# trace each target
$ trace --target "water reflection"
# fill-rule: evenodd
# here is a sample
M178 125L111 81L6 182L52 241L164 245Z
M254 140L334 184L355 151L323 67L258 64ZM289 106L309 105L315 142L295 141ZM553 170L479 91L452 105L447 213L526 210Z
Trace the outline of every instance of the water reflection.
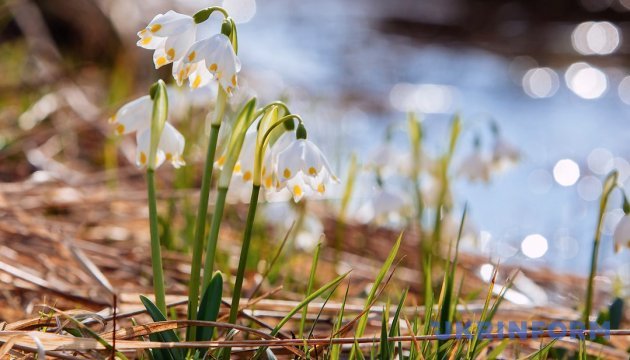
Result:
M571 37L573 48L579 53L583 55L605 55L613 53L618 47L620 43L620 34L618 28L610 22L596 22L590 21L579 24L574 30Z
M607 75L602 71L584 62L580 62L570 65L565 74L565 80L567 87L580 97L586 99L595 99L601 97L607 89L608 85Z
M553 169L553 175L556 182L562 186L571 186L575 184L579 178L580 174L580 170L578 164L574 161L570 159L563 159L558 161L555 165Z
M545 67L541 68L536 68L528 70L523 77L522 84L524 91L533 98L544 98L552 96L555 94L559 87L559 79L556 72L549 68Z

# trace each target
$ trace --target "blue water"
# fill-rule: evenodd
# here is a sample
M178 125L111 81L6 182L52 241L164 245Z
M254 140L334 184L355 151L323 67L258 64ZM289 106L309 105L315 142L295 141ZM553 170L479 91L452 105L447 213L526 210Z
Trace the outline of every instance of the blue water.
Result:
M604 96L595 100L582 100L567 88L563 79L564 68L555 68L560 78L560 88L554 96L544 99L532 99L513 81L509 68L512 60L479 49L417 43L403 37L380 33L376 24L379 15L369 8L345 6L335 1L297 4L289 1L275 1L268 4L259 2L255 19L239 27L240 51L245 74L264 74L269 79L281 79L281 83L270 89L287 88L292 109L305 115L311 134L334 159L341 175L349 154L355 151L363 161L367 161L369 152L382 142L385 129L396 121L402 124L394 137L404 145L404 114L393 109L389 100L389 92L395 84L403 82L417 84L429 83L453 86L456 90L452 108L463 116L464 130L456 155L455 164L472 150L473 137L480 135L483 144L490 144L489 119L494 119L500 126L502 135L521 150L523 157L517 166L505 172L495 174L489 184L471 183L460 178L453 186L459 212L464 202L469 202L471 218L477 228L490 234L493 243L508 244L517 250L526 235L540 233L549 241L549 251L541 259L529 259L519 252L492 253L493 257L527 266L547 266L556 270L587 274L599 200L586 201L579 197L575 186L564 187L551 180L549 189L533 187L530 175L534 170L551 175L554 164L560 159L570 158L579 164L582 176L590 174L586 161L588 154L595 148L606 148L616 155L630 160L630 107L618 99L616 88L619 80L612 79ZM429 114L423 116L428 152L437 153L446 147L450 114ZM600 261L602 271L620 271L621 266L630 262L630 251L613 254L611 235L603 236ZM612 199L610 209L619 208L622 203L618 195ZM266 89L258 89L264 99ZM282 95L271 91L270 97ZM365 181L369 183L372 177L368 174Z

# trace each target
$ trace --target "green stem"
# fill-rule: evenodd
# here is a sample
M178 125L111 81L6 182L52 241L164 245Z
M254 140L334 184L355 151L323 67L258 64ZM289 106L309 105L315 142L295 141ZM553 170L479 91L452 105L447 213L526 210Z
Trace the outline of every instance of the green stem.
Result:
M149 211L151 246L151 253L153 276L153 281L156 303L157 306L163 314L166 314L165 288L159 235L158 226L157 204L154 169L149 168L146 175L147 180Z
M226 187L219 187L215 204L215 208L212 219L206 250L206 254L203 274L202 291L204 291L209 284L212 278L214 262L217 245L220 226L221 225L228 188Z
M199 299L201 261L203 253L203 241L205 234L205 229L212 176L212 172L220 127L224 114L226 102L226 93L219 85L219 91L217 97L215 113L215 118L211 125L201 188L193 243L193 247L191 267L191 275L189 285L188 314L188 320L195 320L197 317L197 310ZM189 326L186 337L188 341L193 340L195 333L195 328Z
M248 213L245 228L244 236L240 255L239 262L232 299L229 318L229 323L234 324L235 325L238 313L242 287L248 253L251 241L252 230L257 206L260 189L260 185L253 185Z
M614 170L606 179L604 183L599 210L599 216L594 239L590 270L587 287L586 302L583 317L583 322L586 330L590 329L589 319L592 309L592 303L594 292L594 277L596 276L598 255L604 217L608 201L611 193L617 185L618 173Z
M253 185L249 208L245 228L244 236L240 255L239 262L232 299L228 323L232 324L236 324L238 314L244 275L251 239L252 231L258 200L260 189L260 185ZM229 360L230 358L231 349L227 348L222 357L222 360Z

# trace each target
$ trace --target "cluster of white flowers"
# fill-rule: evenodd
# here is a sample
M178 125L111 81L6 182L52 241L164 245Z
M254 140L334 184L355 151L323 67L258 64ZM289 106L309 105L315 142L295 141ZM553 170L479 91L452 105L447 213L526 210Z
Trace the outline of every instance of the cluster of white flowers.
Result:
M297 202L305 196L316 194L323 195L329 183L338 183L339 179L334 175L328 162L321 150L310 140L297 138L294 132L284 132L265 152L261 171L262 185L266 190L267 199L281 200L291 197ZM234 173L241 177L243 182L248 183L253 181L254 163L258 132L256 123L247 131L239 157L234 169ZM215 165L221 168L225 160L225 154L216 161Z
M241 67L240 62L228 37L222 33L214 34L208 32L206 28L198 25L193 17L172 11L157 15L145 28L138 32L139 40L136 45L144 48L154 50L153 58L156 69L173 62L172 74L179 86L188 78L190 88L197 88L209 84L212 79L217 80L226 92L231 95L237 87L237 75Z
M187 78L190 86L193 90L206 85L215 78L228 95L232 95L237 86L237 74L240 70L240 64L229 38L222 33L212 34L198 24L193 17L168 10L165 14L159 14L153 18L145 28L138 32L139 40L136 44L143 48L154 50L153 59L156 69L173 62L173 76L180 87ZM127 103L110 119L110 123L115 124L116 133L120 135L137 132L136 138L137 142L136 161L138 167L147 166L151 134L151 119L153 103L148 95ZM182 156L186 140L168 121L164 127L158 147L155 167L160 166L165 160L171 162L175 168L184 164ZM170 96L171 104L169 112L171 118L174 112L181 112L181 101L176 100L181 97L171 87Z

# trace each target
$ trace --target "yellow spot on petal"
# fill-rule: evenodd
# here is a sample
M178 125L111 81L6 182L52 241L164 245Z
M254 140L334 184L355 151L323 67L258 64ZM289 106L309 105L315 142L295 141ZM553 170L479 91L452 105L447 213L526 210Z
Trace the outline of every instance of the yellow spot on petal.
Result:
M267 177L266 179L265 177L265 185L267 188L271 188L273 183L271 177Z
M217 161L217 163L219 166L223 166L225 162L226 159L225 156L222 155Z
M237 81L236 74L234 74L231 79L231 82L234 87L236 87L237 83Z
M227 93L231 95L232 95L233 89L231 86L228 86L226 90Z
M299 197L302 195L302 189L299 185L295 185L294 184L293 189L294 196Z
M172 153L168 152L165 154L165 158L167 161L171 161L173 160L173 156Z
M182 81L184 79L185 75L185 73L183 69L179 71L178 76L180 81Z
M316 169L314 167L310 167L308 170L309 174L313 176L315 176L317 173Z
M165 63L166 65L167 59L163 56L161 56L157 59L156 64L159 67L164 65Z
M147 157L145 153L143 152L141 152L140 155L140 162L142 165L146 165L147 161Z
M168 58L170 59L168 60L170 60L174 59L175 55L175 51L174 48L170 48L166 53Z
M218 66L216 65L218 64L214 63L209 66L209 70L213 72L217 71Z
M239 172L241 171L241 167L240 163L239 163L235 165L234 168L234 172Z
M317 190L320 194L325 192L325 185L322 183L320 183L317 188Z
M158 31L162 28L162 25L158 24L156 24L152 25L149 29L150 31L154 33Z
M117 118L116 115L111 116L108 120L108 123L112 124L117 122Z
M287 168L285 168L283 172L283 176L286 178L290 178L291 176L291 171Z
M262 176L264 177L266 174L266 168L264 165L262 168Z
M188 59L191 63L195 58L196 56L196 52L194 51L193 51L188 55Z
M249 181L252 177L252 175L250 171L246 171L243 175L243 180L245 181Z
M119 124L116 126L116 130L117 134L121 135L123 134L125 130L125 126L123 124Z
M152 37L148 36L150 37L146 37L141 40L141 44L143 45L147 45L151 42L152 38Z
M147 31L146 29L147 28L143 29L138 33L139 37L140 35L141 37L145 35Z
M201 80L202 80L200 75L197 75L195 78L195 79L192 85L193 89L194 89L198 88L201 82Z

